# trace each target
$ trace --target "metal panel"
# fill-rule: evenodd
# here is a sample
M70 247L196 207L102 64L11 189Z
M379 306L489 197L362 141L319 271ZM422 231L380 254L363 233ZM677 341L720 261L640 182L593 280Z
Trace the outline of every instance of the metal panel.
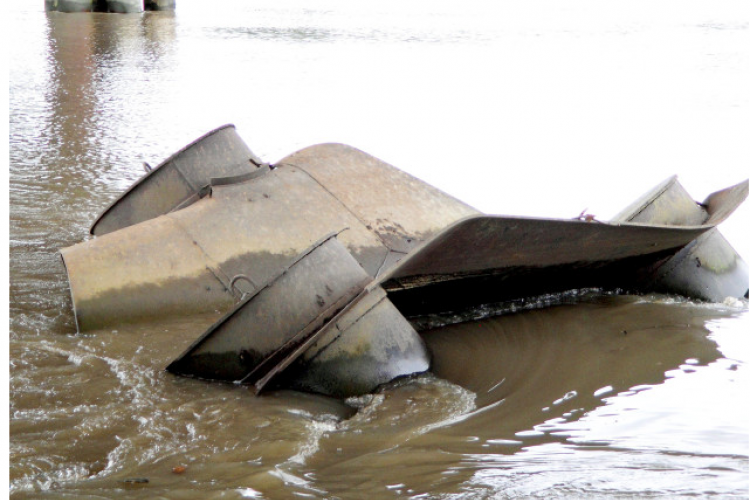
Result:
M702 225L708 218L708 214L702 206L694 201L678 181L676 176L672 176L652 189L614 217L612 221L684 226L695 226Z
M582 288L597 288L637 290L638 286L651 279L655 268L709 228L680 228L611 224L581 221L495 217L475 217L456 224L412 254L382 279L382 284L394 304L406 317L462 311L480 305L528 298Z
M711 194L705 199L701 205L705 208L710 217L705 224L718 225L728 217L744 202L748 195L749 186L748 179L742 182L730 187Z
M619 259L681 248L706 231L710 227L664 227L629 224L494 216L476 216L456 223L405 259L394 269L384 277L382 281L407 287L426 280L435 281L456 279L462 276L491 273L496 270L514 267L541 267L582 262L595 262Z
M747 197L747 181L708 197L705 213L713 214L704 225L681 227L635 223L495 217L473 217L456 223L411 254L380 280L396 306L408 317L427 314L453 312L483 304L520 299L580 288L626 289L635 292L653 290L658 269L683 248L708 231L732 212ZM738 294L734 283L742 283L744 266L739 256L722 258L728 251L706 246L721 264L711 267L727 277L727 286L718 288L711 296L743 295L746 288ZM687 203L672 191L663 189L641 201L658 222L681 217L667 211L650 209L661 204L658 196L669 191L667 206L687 206L693 213L688 220L696 216L695 211L704 212L695 202ZM662 290L685 294L686 286L668 288L666 284ZM635 215L647 213L637 208L631 210ZM691 279L698 279L698 273L691 273Z
M378 159L352 147L340 144L321 144L297 152L281 160L280 164L293 165L314 179L341 203L342 209L349 211L380 238L384 246L396 253L406 254L453 222L467 216L479 214L477 210L416 178L385 163ZM389 259L385 264L393 264L398 259Z

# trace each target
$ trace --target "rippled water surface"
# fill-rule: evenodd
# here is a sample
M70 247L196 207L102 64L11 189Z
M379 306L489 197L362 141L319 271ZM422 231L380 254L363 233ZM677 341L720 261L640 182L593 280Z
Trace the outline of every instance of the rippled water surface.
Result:
M746 300L706 305L668 296L583 296L576 302L422 332L434 356L431 373L394 383L375 394L343 401L283 390L257 398L244 388L177 378L162 370L217 318L209 315L77 333L58 249L86 239L89 225L107 204L142 174L142 161L154 164L212 128L231 121L255 153L269 162L317 142L345 142L375 155L488 212L573 218L585 208L604 218L673 173L697 199L747 177L747 131L750 127L748 26L741 1L443 1L225 0L206 6L195 0L180 0L177 12L130 15L44 13L42 1L11 6L7 23L10 34L9 319L10 490L12 498L158 498L181 499L290 498L748 498L750 316ZM750 256L748 209L743 206L721 229L744 257Z

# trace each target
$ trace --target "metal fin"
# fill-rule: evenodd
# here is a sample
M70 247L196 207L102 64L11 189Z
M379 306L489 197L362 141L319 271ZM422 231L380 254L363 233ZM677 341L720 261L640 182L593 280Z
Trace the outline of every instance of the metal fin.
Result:
M186 352L168 366L170 372L199 378L240 382L252 373L259 375L264 362L281 348L301 341L320 327L359 294L371 278L332 234L304 252L285 270L263 287L245 299L201 336Z
M156 167L148 167L146 174L117 199L99 216L90 229L91 234L102 235L160 216L179 208L183 208L200 199L205 193L213 178L230 178L245 180L257 172L268 171L237 134L233 125L225 125L206 134L171 156Z

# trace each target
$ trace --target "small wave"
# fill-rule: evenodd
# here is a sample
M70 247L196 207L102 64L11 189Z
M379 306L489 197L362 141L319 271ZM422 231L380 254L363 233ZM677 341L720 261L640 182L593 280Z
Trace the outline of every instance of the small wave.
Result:
M327 434L336 430L338 422L338 420L334 415L326 415L310 420L307 424L307 431L305 434L305 439L300 445L296 454L289 458L288 462L295 464L301 465L305 464L306 460L320 449L320 440Z

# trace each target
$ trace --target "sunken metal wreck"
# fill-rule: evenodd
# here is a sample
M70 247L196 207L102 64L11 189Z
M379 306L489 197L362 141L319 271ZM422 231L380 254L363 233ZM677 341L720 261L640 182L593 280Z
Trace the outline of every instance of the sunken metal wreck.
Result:
M256 392L279 385L337 396L366 393L395 378L429 370L429 354L417 331L427 317L457 313L488 304L518 303L544 295L579 289L671 292L714 302L748 294L748 268L716 228L748 195L748 181L710 195L703 203L695 203L673 176L609 222L487 216L427 184L359 150L340 144L322 144L301 150L269 166L252 153L230 124L206 134L152 169L106 209L90 229L96 238L62 250L78 327L81 331L126 322L215 310L227 313L166 368L174 374L252 385Z

